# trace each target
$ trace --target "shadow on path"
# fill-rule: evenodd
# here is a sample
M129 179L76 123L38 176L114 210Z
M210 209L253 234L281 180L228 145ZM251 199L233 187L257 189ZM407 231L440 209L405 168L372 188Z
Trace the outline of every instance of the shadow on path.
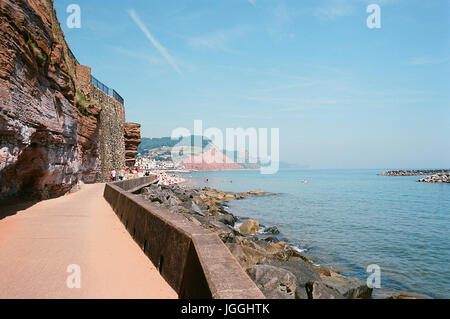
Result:
M36 204L40 202L39 200L33 199L28 198L26 199L15 198L0 202L0 220L2 220L7 217L17 214L17 212L25 210Z

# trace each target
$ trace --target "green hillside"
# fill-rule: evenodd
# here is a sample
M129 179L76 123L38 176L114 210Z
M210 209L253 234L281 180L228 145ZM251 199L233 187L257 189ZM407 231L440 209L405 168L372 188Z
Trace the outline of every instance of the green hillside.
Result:
M210 143L210 140L205 137L199 136L192 136L188 137L184 137L174 140L169 137L155 138L142 138L141 144L139 145L138 152L142 154L146 154L149 150L158 149L164 147L174 147L175 145L186 146L194 146L196 142L204 148Z

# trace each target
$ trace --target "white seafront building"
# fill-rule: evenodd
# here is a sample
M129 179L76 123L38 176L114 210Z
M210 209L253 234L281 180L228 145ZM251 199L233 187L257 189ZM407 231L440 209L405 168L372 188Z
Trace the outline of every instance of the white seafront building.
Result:
M170 171L181 170L185 170L185 166L175 163L171 161L159 161L147 156L140 156L138 155L136 162L135 167L139 167L140 171L146 171L144 170L155 171L166 170Z

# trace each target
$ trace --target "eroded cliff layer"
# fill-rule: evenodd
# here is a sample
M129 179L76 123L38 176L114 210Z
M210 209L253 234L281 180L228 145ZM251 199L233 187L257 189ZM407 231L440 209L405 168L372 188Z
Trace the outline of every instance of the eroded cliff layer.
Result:
M90 84L90 69L81 67L68 47L56 16L51 0L5 0L0 2L0 95L0 200L17 195L31 195L35 197L48 198L64 194L80 181L88 183L106 179L111 168L123 168L125 162L124 130L125 114L123 105Z
M141 138L140 129L141 125L136 123L125 123L124 129L125 147L125 151L126 165L131 168L134 167L136 160L135 158L138 153L138 148L141 142Z

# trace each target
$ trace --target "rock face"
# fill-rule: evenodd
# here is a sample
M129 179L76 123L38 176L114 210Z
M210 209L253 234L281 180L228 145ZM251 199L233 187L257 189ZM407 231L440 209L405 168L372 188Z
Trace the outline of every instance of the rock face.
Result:
M52 31L53 15L49 1L6 1L0 5L1 15L0 33L2 40L0 44L0 95L1 103L0 124L1 140L0 170L1 198L21 192L38 193L44 198L53 194L61 194L69 190L85 172L90 170L93 163L83 161L82 148L78 140L78 124L84 116L81 112L74 107L76 90L73 80L69 74L74 71L74 65L68 56L67 48ZM86 129L85 144L87 148L94 136L90 136L90 131ZM96 117L95 111L88 115Z
M140 129L141 125L136 123L125 123L124 128L125 149L126 165L131 168L134 167L136 160L135 158L138 153L138 148L141 142L141 138Z
M0 104L0 200L13 196L28 195L41 198L55 197L64 194L80 182L90 183L107 178L111 167L118 169L125 166L125 153L123 124L125 120L124 106L90 84L90 69L79 65L66 43L51 0L3 0L0 5ZM110 156L101 156L112 150Z
M192 156L182 160L180 164L182 165L187 169L199 171L211 171L234 170L238 170L244 168L236 163L231 158L224 154L219 150L213 146L200 155Z

